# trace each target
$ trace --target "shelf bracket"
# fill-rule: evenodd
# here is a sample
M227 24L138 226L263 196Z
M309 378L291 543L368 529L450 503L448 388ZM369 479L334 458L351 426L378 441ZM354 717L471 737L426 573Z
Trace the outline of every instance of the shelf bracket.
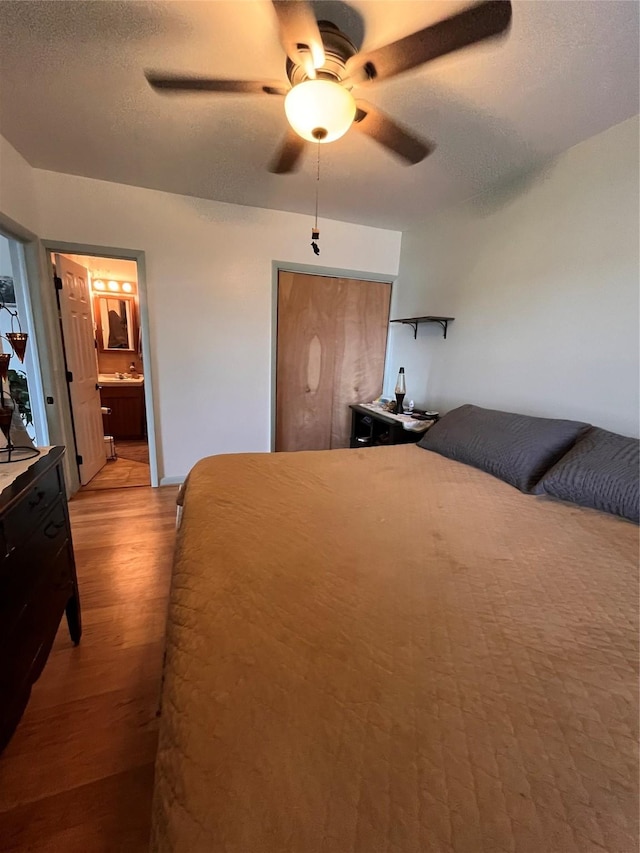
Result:
M432 322L436 322L442 327L443 331L443 336L445 340L447 336L448 320L444 319L445 320L436 320Z
M410 326L413 330L414 334L414 340L416 340L417 336L418 322L407 322L409 323L405 323L405 324Z

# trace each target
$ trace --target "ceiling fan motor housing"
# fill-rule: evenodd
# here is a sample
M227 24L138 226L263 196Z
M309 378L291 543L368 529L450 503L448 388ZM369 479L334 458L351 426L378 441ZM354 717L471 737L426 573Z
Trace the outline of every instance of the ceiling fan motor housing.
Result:
M325 54L325 64L315 72L318 79L328 79L339 83L346 77L345 66L348 59L357 53L357 49L348 37L334 24L328 21L319 21L318 26L323 43ZM286 66L287 76L293 86L310 79L307 74L304 67L295 63L287 57Z

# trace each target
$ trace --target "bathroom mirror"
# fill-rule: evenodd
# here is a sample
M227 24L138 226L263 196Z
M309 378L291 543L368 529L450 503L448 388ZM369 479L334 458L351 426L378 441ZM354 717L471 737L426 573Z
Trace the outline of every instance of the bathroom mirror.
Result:
M101 351L128 351L133 352L137 351L138 331L136 313L135 297L121 294L96 294L95 299L95 315L98 346Z

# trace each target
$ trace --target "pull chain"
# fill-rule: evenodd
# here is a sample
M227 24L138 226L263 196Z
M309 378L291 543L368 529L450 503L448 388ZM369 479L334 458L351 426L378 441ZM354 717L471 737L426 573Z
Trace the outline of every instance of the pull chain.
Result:
M318 226L317 222L318 216L318 204L319 192L320 170L320 144L318 141L317 146L317 164L316 187L315 214L315 229L317 230Z
M315 205L315 216L314 225L312 229L312 240L311 245L313 250L316 255L320 255L320 249L316 241L319 240L320 233L318 227L318 205L319 193L320 171L320 141L317 144L317 167L316 182Z

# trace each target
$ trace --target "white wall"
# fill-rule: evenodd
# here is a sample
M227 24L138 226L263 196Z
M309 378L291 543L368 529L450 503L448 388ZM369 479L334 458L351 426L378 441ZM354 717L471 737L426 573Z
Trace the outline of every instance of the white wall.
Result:
M0 277L13 277L13 271L9 248L9 240L4 235L0 234Z
M13 271L9 248L9 240L0 233L0 276L5 277L13 277ZM11 331L11 317L6 311L0 310L0 335L4 335L7 331ZM11 352L10 345L0 337L0 352Z
M24 158L0 135L0 213L34 233L38 233L37 206L35 188L34 171Z
M223 452L268 451L270 446L272 295L272 260L277 260L395 276L398 268L401 233L330 221L321 221L321 256L316 259L310 247L311 217L220 203L34 169L39 208L40 236L46 239L145 251L150 320L153 382L161 450L160 473L164 479L182 477L201 456Z
M638 435L639 389L639 230L638 121L637 116L568 150L543 171L523 177L444 212L403 235L399 282L394 291L391 317L436 314L454 316L446 342L438 326L420 326L416 342L408 326L392 326L385 392L392 392L399 365L406 366L408 397L445 411L464 402L532 414L580 419L629 435Z

